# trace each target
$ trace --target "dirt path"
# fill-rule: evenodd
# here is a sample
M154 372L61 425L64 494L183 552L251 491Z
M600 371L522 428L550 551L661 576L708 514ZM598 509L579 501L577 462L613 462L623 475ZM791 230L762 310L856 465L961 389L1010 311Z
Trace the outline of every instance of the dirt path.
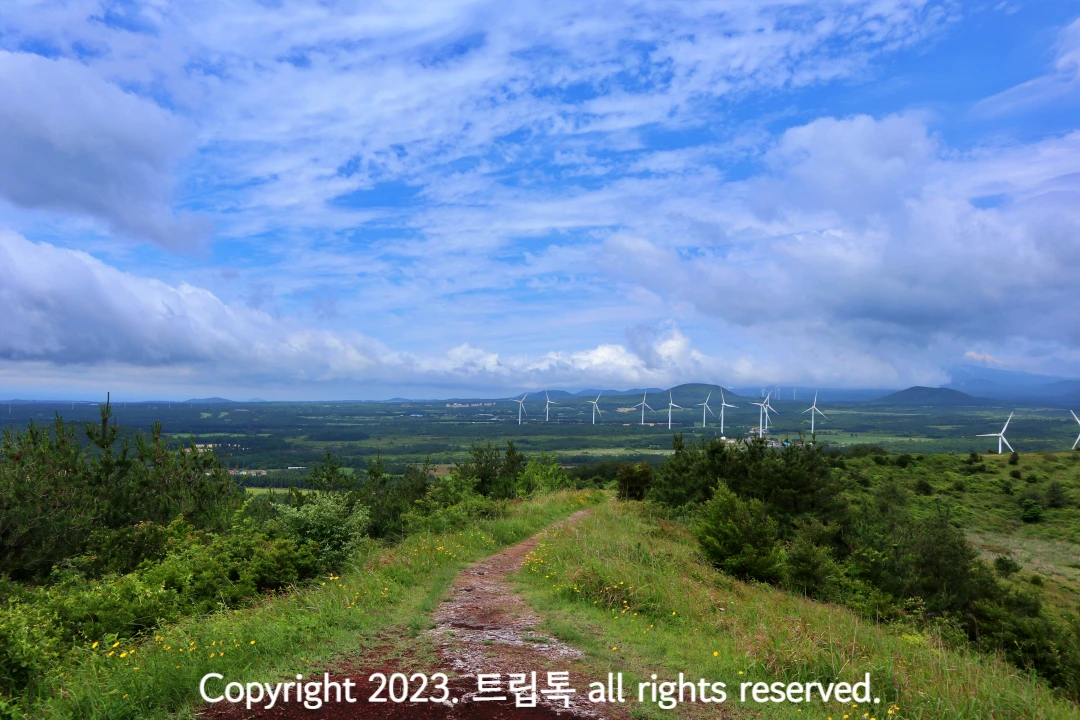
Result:
M333 679L353 678L355 682L366 681L370 673L444 672L451 676L449 691L455 702L437 703L368 703L365 698L356 704L332 703L314 711L293 703L266 710L248 710L222 702L202 715L208 718L317 718L324 719L355 718L386 720L442 719L465 720L549 720L556 717L621 720L627 715L616 706L594 705L587 700L588 683L608 679L586 666L581 652L536 629L543 621L511 586L508 576L519 570L542 536L554 528L580 520L592 511L586 508L558 522L538 534L468 567L455 578L444 601L434 613L435 627L428 633L443 661L436 668L386 667L399 662L371 656L364 662L332 675ZM508 686L510 673L536 673L536 707L516 707ZM569 672L570 687L577 691L569 696L568 707L560 700L550 700L540 691L548 688L548 672ZM499 675L502 701L477 701L478 675ZM395 639L387 638L391 648Z

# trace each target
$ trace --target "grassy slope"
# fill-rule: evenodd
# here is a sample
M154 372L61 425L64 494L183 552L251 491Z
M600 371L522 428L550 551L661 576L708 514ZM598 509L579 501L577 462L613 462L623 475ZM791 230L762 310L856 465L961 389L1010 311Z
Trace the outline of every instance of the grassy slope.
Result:
M931 496L914 496L913 501L921 512L936 512L938 507L946 509L953 520L965 528L970 541L991 561L996 555L1008 552L1024 567L1018 579L1029 581L1034 577L1045 584L1047 600L1064 612L1080 613L1080 456L1080 452L1022 454L1018 465L1008 465L1008 455L983 455L980 462L986 466L986 472L966 473L965 456L930 455L904 469L891 465L881 466L867 458L847 462L852 476L869 480L869 488L854 487L852 492L870 492L875 485L892 476L912 490L919 478L925 478L935 490ZM1019 501L1027 493L1042 494L1052 479L1060 482L1069 494L1071 503L1068 507L1046 510L1041 522L1022 523ZM1009 478L1009 471L1020 470L1021 479ZM1012 485L1012 494L1003 493L1003 482ZM953 487L958 481L962 483L963 491Z
M804 599L769 587L733 581L704 564L687 529L649 515L639 504L601 506L588 519L552 534L537 551L519 577L532 604L548 616L548 629L586 651L593 661L625 673L633 684L655 672L665 681L684 671L690 679L704 677L727 682L729 690L744 681L850 680L870 671L881 705L864 707L769 705L726 703L727 709L759 712L762 717L881 718L1079 718L1080 709L997 659L949 649L934 635L908 628L876 626L845 609ZM645 716L659 716L662 712L650 706L637 709ZM702 714L708 706L683 707L692 714ZM889 714L891 702L900 710Z
M468 529L441 534L412 536L393 548L375 548L346 571L315 586L270 598L255 606L192 619L161 629L156 637L139 643L84 648L79 661L67 667L53 679L53 691L33 708L34 718L137 718L190 717L197 706L199 680L206 672L218 672L233 681L261 681L305 671L317 663L376 644L380 635L414 633L428 626L430 615L453 575L466 564L531 535L556 520L606 497L596 491L561 493L512 505L507 517L480 521Z

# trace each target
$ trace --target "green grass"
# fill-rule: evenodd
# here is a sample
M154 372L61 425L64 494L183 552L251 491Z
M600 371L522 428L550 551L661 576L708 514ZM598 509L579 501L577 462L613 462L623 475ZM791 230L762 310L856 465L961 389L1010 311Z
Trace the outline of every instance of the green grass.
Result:
M249 607L193 618L160 629L152 639L79 648L75 658L51 677L49 686L31 709L30 716L44 720L76 717L86 719L193 717L197 707L199 678L211 671L240 682L265 681L307 671L315 663L357 652L386 635L414 635L429 624L431 614L455 573L468 563L537 532L554 521L605 498L602 493L583 491L560 493L510 505L506 516L477 522L462 531L411 536L395 547L385 548L373 545L347 569L308 587L271 597Z
M1008 465L1008 455L982 455L978 465L985 465L985 471L968 473L967 456L929 455L903 469L892 464L880 465L869 458L848 461L846 473L856 481L849 493L869 492L888 479L893 478L912 490L919 479L925 479L933 489L932 495L911 496L918 512L933 513L944 509L954 522L966 529L969 539L990 561L998 554L1009 553L1022 565L1024 577L1038 575L1047 582L1048 599L1065 611L1076 612L1080 607L1080 518L1080 453L1036 453L1020 455L1019 465ZM1055 480L1065 488L1071 501L1067 507L1046 509L1040 522L1026 523L1021 520L1020 501L1028 492L1038 496ZM1012 470L1019 470L1022 476L1019 480L1008 476ZM1003 491L1004 482L1013 488L1011 495Z
M705 565L687 528L654 516L639 504L622 503L600 507L587 519L549 535L517 576L531 604L547 616L547 629L585 651L592 662L627 674L627 683L636 683L653 673L668 681L682 671L691 679L703 677L728 683L728 710L759 712L761 717L816 718L896 718L1079 718L1080 709L1004 661L951 647L933 632L902 626L878 626L843 608L809 600L770 587L734 581ZM883 701L876 706L738 704L736 697L740 681L853 681L871 672L874 692ZM645 717L659 717L663 712L651 705L635 710ZM683 707L683 711L702 713L709 706ZM892 702L900 707L895 714L886 713Z

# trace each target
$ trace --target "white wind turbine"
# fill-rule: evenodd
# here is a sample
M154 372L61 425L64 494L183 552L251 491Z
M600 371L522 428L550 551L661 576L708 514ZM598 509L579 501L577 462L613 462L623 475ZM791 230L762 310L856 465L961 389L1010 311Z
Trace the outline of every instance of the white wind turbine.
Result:
M723 389L721 387L721 414L720 412L721 433L722 437L724 433L724 408L729 407L735 408L738 407L731 404L727 404L723 393Z
M764 431L764 411L766 404L766 402L763 398L762 402L751 402L750 404L754 405L759 406L759 424L758 428L759 432L759 436L763 435Z
M514 399L519 405L519 409L518 424L521 425L522 423L522 418L523 412L526 417L527 413L524 409L524 403L525 399L529 393L525 393L521 399Z
M766 396L764 404L765 424L765 429L767 432L770 418L768 414L770 411L774 413L779 414L774 408L772 408L770 403L771 393Z
M759 406L759 436L763 435L768 429L769 416L768 411L778 412L770 406L771 391L765 397L763 401L759 403L750 403Z
M815 426L814 422L815 418L815 414L820 414L825 420L826 416L816 407L817 393L815 393L813 405L802 413L811 412L811 435L813 436L815 432Z
M708 402L711 397L711 390L707 396L707 397L705 402L697 404L695 404L695 407L699 406L703 406L703 428L707 427L706 426L706 412L707 412L715 417L715 413L713 413L708 403Z
M998 450L998 455L1002 454L1002 443L1012 451L1015 452L1004 436L1004 434L1013 415L1011 412L1010 415L1005 424L1001 432L989 434L980 434L976 437L997 437L999 441Z
M598 406L598 401L602 393L601 391L598 395L596 400L587 402L593 406L592 419L592 424L596 424L596 416L598 412L602 418L602 413Z
M551 401L548 396L548 392L545 390L545 422L549 422L549 408L551 404L559 404L554 401Z
M1079 434L1071 449L1075 450L1080 442L1080 436ZM1070 410L1070 412L1076 421L1080 424L1080 417L1078 417L1074 411Z
M647 391L643 394L643 398L642 402L635 405L632 407L641 407L641 425L644 426L644 413L646 408L651 411L654 409L646 403L647 395Z
M677 406L679 405L673 403L672 395L670 389L669 391L668 421L668 428L670 431L672 424L672 409L675 408L683 409L682 406Z

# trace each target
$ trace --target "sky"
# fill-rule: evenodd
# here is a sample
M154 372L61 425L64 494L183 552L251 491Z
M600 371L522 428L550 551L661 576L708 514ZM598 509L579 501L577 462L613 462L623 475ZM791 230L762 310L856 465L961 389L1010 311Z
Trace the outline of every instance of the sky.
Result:
M157 398L372 399L506 394L551 388L668 386L684 382L884 388L942 384L959 363L1080 377L1080 3L1073 0L640 0L636 2L439 0L405 3L260 0L6 0L0 8L0 398Z

